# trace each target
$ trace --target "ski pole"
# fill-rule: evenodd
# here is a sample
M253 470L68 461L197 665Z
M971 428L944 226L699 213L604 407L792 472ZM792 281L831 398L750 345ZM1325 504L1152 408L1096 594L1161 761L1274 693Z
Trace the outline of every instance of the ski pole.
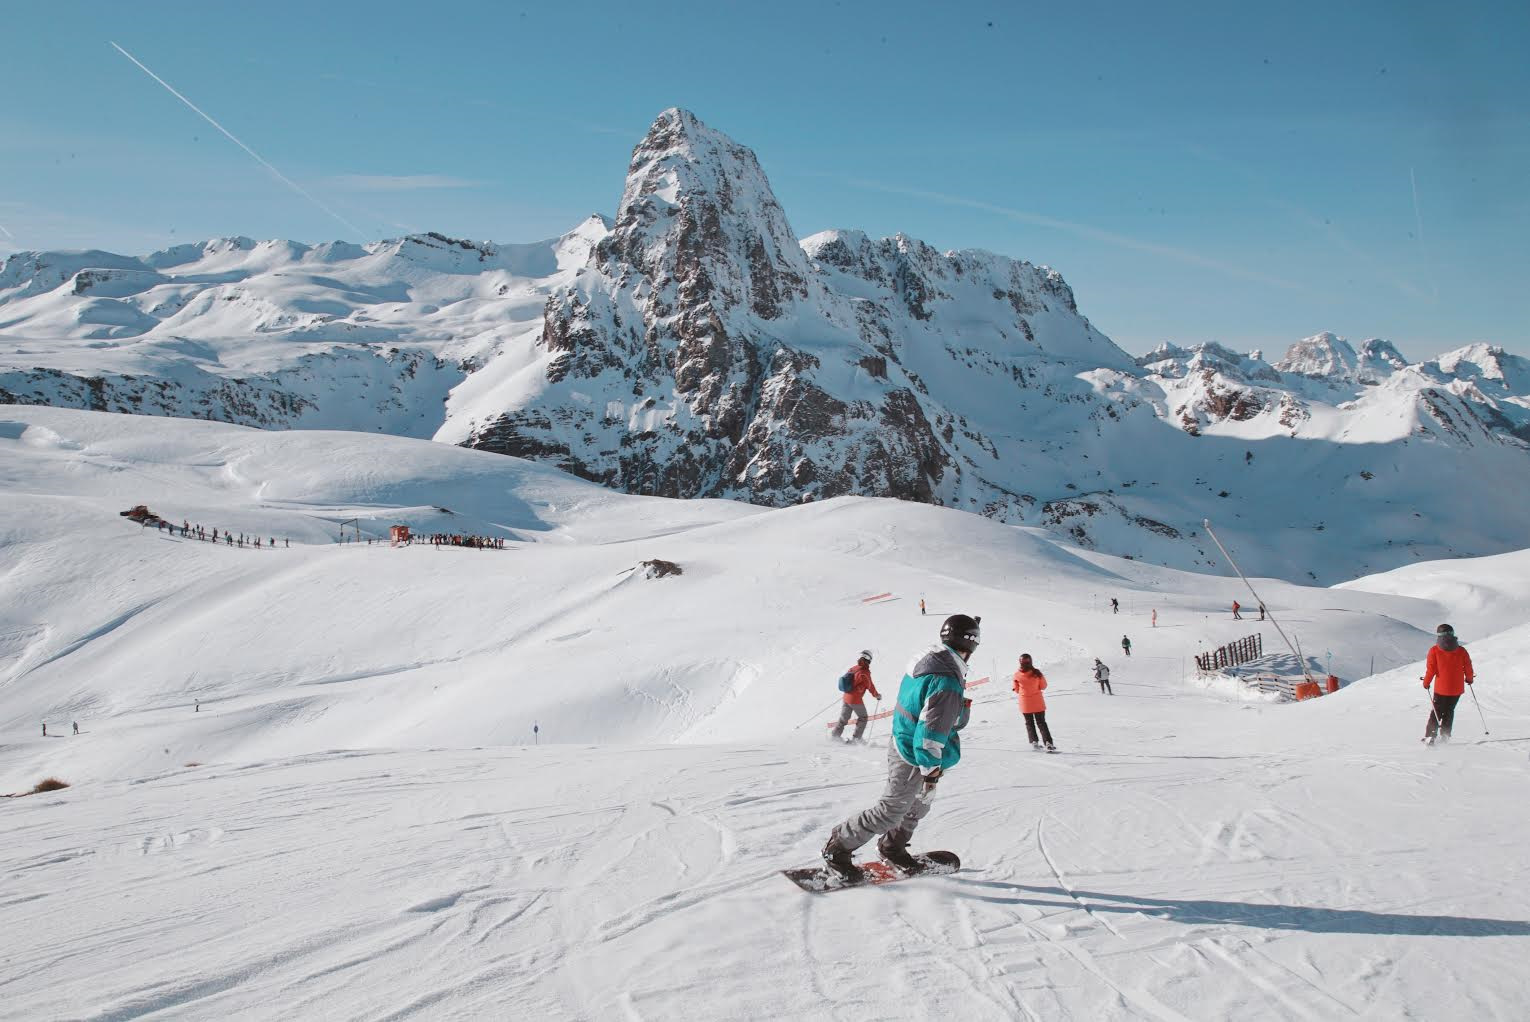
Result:
M873 718L868 727L866 738L869 738L871 732L874 728L876 715L879 714L880 704L880 698L878 697L874 705Z
M1482 721L1485 736L1490 734L1487 727L1483 713L1480 706L1480 703L1475 695L1474 686L1469 684L1467 687L1472 694L1473 700L1479 712L1479 716Z
M836 699L821 710L816 712L811 716L798 725L793 728L794 731L799 729L806 724L819 717L833 707L840 700Z
M1433 693L1426 689L1426 693L1429 699L1432 720L1436 729L1436 735L1444 735L1444 729L1438 714Z

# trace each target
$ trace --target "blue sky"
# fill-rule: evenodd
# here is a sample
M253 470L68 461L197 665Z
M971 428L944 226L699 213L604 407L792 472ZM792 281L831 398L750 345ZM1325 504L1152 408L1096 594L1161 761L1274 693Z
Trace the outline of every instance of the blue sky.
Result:
M916 236L942 248L984 248L1058 268L1074 288L1082 311L1128 350L1209 340L1272 352L1317 331L1390 338L1411 358L1482 340L1530 355L1530 8L1524 3L1171 4L823 3L493 4L14 5L3 11L6 101L0 109L0 256L12 250L99 247L133 254L214 236L373 239L426 230L506 242L560 235L590 212L614 213L630 151L659 110L679 104L756 151L799 236L834 226ZM305 192L287 186L111 47L113 40L189 98Z

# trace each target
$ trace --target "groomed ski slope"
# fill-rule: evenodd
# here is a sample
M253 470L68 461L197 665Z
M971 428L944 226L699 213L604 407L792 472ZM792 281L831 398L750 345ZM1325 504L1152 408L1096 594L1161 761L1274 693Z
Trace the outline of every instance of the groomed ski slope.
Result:
M1211 693L1183 676L1188 655L1262 628L1227 618L1235 583L1074 552L1044 536L942 509L854 498L780 511L623 497L516 460L390 437L260 432L215 424L9 407L0 410L0 791L19 791L54 773L72 788L0 802L0 1018L1045 1018L1524 1018L1530 1004L1521 969L1530 941L1524 802L1530 707L1516 673L1530 651L1523 555L1421 565L1328 590L1258 581L1266 601L1310 654L1354 684L1320 701L1281 706ZM867 645L883 693L949 611L984 616L974 675L1007 675L1023 650L1049 675L1049 720L1063 755L1030 753L1005 678L974 688L975 719L916 844L959 851L962 873L818 898L798 892L776 870L812 863L831 825L875 799L884 773L885 720L864 749L827 744L836 675ZM1421 659L1437 621L1452 621L1477 660L1488 737L1469 699L1458 709L1455 745L1422 750ZM336 546L333 524L356 516L429 525L436 508L513 541L507 551ZM115 513L135 503L211 525L293 537L292 549L234 550L142 532ZM681 563L685 575L656 581L628 568L655 556ZM1087 675L1096 654L1113 666L1115 697L1101 696Z

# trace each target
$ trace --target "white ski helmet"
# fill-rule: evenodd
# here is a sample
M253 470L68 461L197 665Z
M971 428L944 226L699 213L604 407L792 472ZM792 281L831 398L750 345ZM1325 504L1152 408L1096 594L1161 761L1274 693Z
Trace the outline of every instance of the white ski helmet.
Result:
M865 660L868 664L872 662L874 658L872 650L864 649L858 653L858 660Z

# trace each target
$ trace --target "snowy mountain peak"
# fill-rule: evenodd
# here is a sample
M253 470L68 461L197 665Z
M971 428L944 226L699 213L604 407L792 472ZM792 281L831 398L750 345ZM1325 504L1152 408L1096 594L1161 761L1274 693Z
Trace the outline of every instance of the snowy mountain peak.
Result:
M782 302L806 296L807 265L794 234L753 151L704 124L691 112L672 107L660 114L634 150L612 236L599 248L603 265L625 264L640 270L659 288L673 281L683 286L690 300L704 301L713 297L730 304L746 299L757 314L768 319L780 314Z
M1275 363L1275 368L1281 371L1317 378L1349 380L1354 378L1358 360L1354 348L1345 340L1330 332L1325 332L1306 338L1290 346L1282 359Z

